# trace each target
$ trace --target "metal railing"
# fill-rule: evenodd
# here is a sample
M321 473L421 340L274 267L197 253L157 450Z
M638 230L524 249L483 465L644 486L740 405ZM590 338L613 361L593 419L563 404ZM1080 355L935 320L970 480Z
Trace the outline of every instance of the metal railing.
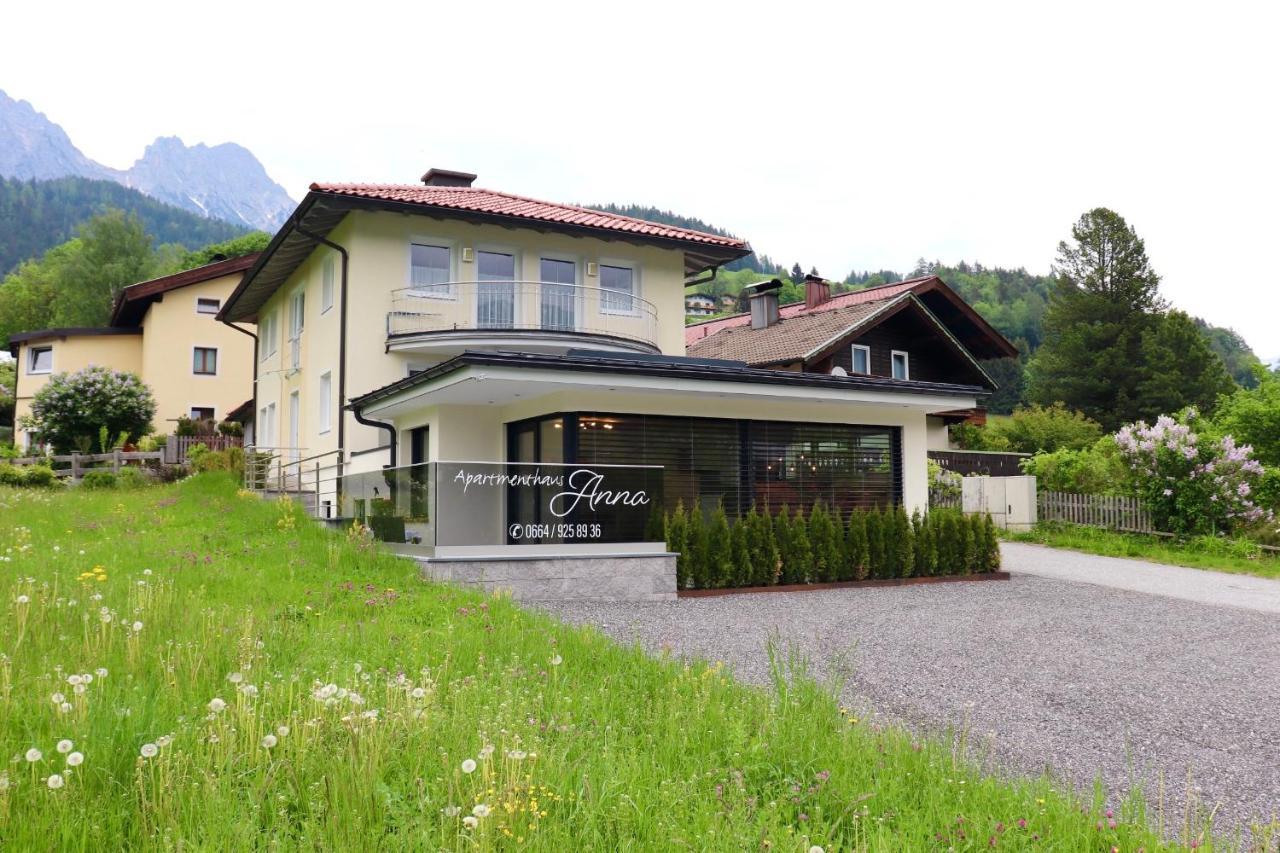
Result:
M303 457L304 448L251 446L245 448L244 487L249 490L299 500L312 516L320 518L336 516L345 457L341 448Z
M447 331L534 331L607 336L657 346L658 319L656 306L641 297L593 286L540 281L472 281L429 284L395 290L392 294L392 306L387 318L387 337Z

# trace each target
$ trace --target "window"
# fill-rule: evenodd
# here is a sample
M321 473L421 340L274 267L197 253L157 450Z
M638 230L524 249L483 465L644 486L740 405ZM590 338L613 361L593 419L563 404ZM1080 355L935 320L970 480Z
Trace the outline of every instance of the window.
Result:
M221 305L221 300L216 298L200 297L196 299L196 311L200 314L215 315L219 312Z
M289 331L290 351L290 368L295 369L300 368L300 341L304 326L305 306L305 292L299 289L290 299Z
M908 353L894 350L891 355L892 373L893 379L909 380L909 372Z
M509 329L515 326L516 305L514 283L516 267L515 254L490 251L478 251L476 255L477 278L477 326L483 329Z
M854 344L852 345L851 372L855 374L871 374L870 361L870 346Z
M574 286L577 281L577 271L576 262L545 257L540 259L540 312L541 328L552 330L565 330L572 331L576 326L576 312L577 290Z
M601 264L599 270L600 285L604 292L601 295L601 311L608 313L620 313L629 314L635 311L633 297L635 293L634 270L629 267L616 266Z
M215 410L211 407L191 407L190 412L190 419L195 421L215 420Z
M53 364L53 351L51 346L46 346L42 347L34 347L29 350L28 373L33 374L48 373L52 372Z
M323 434L331 430L332 410L332 389L331 372L326 372L320 376L319 385L319 420L319 432Z
M264 317L260 326L259 339L260 360L264 360L277 352L277 333L276 316L274 312Z
M451 253L448 246L413 243L411 247L411 287L423 295L438 298L452 298L454 293L451 281Z
M329 257L323 262L322 271L321 304L320 310L323 315L333 307L335 286L335 263L333 258Z
M217 375L217 348L195 347L193 351L193 373L197 375Z

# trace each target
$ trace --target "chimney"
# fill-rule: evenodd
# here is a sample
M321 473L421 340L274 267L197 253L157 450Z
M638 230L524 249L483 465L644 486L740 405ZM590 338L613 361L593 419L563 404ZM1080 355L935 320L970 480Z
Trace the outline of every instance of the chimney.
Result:
M830 300L831 296L829 281L817 275L809 274L804 277L806 310L812 310Z
M424 185L442 187L470 187L477 176L476 174L444 169L431 168L421 178Z
M783 283L777 278L748 285L745 289L749 290L749 298L752 329L761 329L766 328L778 322L779 318L779 291Z

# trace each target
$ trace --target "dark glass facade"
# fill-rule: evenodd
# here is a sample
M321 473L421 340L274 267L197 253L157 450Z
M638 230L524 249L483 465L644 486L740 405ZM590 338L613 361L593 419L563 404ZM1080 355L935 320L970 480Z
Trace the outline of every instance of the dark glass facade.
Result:
M697 506L710 513L721 502L732 516L744 513L752 506L775 512L784 506L808 508L818 502L846 511L853 507L885 506L902 502L901 428L891 427L600 413L560 413L509 425L508 461L595 464L663 465L665 502L670 507L680 500L688 509Z

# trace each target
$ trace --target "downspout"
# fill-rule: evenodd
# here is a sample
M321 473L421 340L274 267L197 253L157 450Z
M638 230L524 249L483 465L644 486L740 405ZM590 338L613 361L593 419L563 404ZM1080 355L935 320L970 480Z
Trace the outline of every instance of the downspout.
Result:
M396 427L392 424L368 419L356 408L350 408L354 418L360 424L373 427L387 431L389 439L389 449L390 463L384 467L393 468L397 466L398 448L398 436Z
M340 329L338 395L340 405L337 438L338 449L343 457L346 453L345 442L345 418L344 412L346 397L346 369L348 286L349 253L344 247L326 238L305 229L300 226L295 226L295 230L302 235L339 253L342 259L341 268L339 325ZM360 416L356 414L356 421L363 423ZM346 460L340 459L338 464L343 465Z
M704 278L690 280L686 280L683 286L686 288L711 282L717 277L719 266L714 266L709 269L709 274Z
M253 341L252 361L253 373L253 414L255 418L255 436L257 431L256 417L258 410L257 402L258 400L258 374L259 364L258 337L256 333L251 332L236 325L232 322L224 319L218 321L237 331L250 337Z

